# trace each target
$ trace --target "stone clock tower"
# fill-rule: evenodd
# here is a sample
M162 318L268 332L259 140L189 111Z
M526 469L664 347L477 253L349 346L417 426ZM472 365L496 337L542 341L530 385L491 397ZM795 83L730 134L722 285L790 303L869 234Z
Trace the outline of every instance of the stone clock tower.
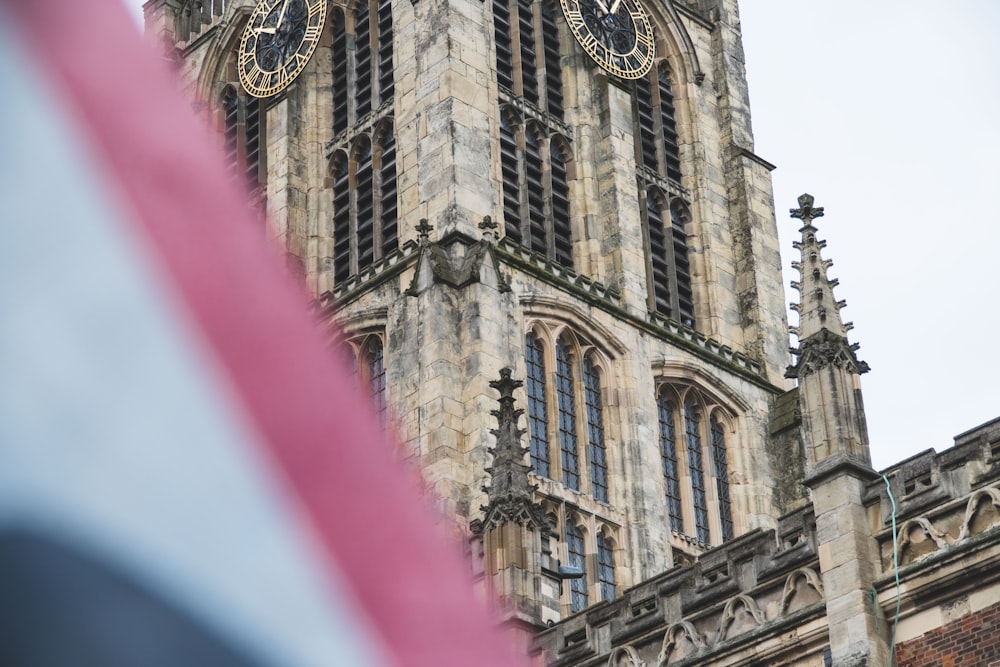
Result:
M261 230L286 250L289 268L305 285L330 328L333 353L346 355L380 416L469 547L484 584L502 597L511 592L512 571L535 573L515 587L529 601L519 607L524 623L540 625L617 597L628 587L672 568L693 563L709 550L757 529L776 528L779 515L803 505L803 453L797 441L771 436L776 406L790 386L787 325L768 163L754 152L736 0L469 0L330 0L319 28L281 42L288 71L267 79L264 98L250 95L239 71L263 52L243 37L272 45L298 14L318 15L314 0L150 0L145 7L147 32L166 43L199 110L214 128L235 177L245 182L261 214ZM498 470L514 470L531 529L507 530L492 512L493 533L482 529L486 509L497 506ZM507 455L503 467L496 461L498 380L505 369Z

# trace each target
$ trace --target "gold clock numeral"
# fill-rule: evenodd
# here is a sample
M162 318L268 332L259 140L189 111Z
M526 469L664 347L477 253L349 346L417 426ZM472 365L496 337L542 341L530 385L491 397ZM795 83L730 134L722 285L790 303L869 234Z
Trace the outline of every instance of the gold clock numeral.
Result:
M271 75L271 79L269 83L269 87L281 89L285 85L289 77L287 68L281 68Z
M319 39L321 30L320 26L309 26L305 31L304 36L304 40L308 42L314 41Z
M268 75L261 69L257 63L254 63L246 74L246 78L250 85L259 90L263 88L263 82Z
M314 16L320 13L323 8L324 0L309 5L308 10L309 15L310 19Z

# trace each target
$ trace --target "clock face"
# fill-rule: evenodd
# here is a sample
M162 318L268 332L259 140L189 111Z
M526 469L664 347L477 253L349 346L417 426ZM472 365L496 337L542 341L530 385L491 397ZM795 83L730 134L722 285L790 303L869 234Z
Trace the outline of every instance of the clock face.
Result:
M241 40L237 68L240 81L247 93L255 97L268 97L285 89L301 72L309 61L319 42L327 15L327 0L260 0L252 13Z
M606 71L621 79L637 79L647 74L652 66L655 55L653 31L648 16L638 0L560 0L563 14L574 36L591 58Z

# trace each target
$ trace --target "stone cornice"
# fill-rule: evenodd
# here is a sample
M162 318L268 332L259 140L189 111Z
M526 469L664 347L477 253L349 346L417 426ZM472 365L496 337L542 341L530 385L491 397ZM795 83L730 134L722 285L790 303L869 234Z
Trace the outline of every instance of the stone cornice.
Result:
M866 482L870 482L879 478L878 473L866 462L861 461L843 454L838 454L825 459L807 472L803 482L807 487L814 488L835 476L846 475L851 476Z
M738 157L742 157L750 160L763 167L769 172L774 171L777 167L773 164L765 160L748 148L734 145L733 150L734 155Z
M496 249L498 259L513 268L521 270L570 294L624 322L682 349L775 394L782 394L784 390L772 384L764 377L759 363L725 345L707 337L693 329L654 313L648 313L648 321L634 316L616 303L620 298L618 291L562 268L547 264L541 256L502 240Z

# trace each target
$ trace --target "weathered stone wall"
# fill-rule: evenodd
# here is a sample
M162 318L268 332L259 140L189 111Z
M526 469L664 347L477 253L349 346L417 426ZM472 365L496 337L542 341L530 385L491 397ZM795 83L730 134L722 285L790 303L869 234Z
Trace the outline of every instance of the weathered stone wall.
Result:
M616 564L621 585L643 580L706 549L669 528L665 510L655 395L659 383L685 382L733 415L726 438L736 534L776 527L780 510L773 489L783 484L780 456L768 452L772 402L788 384L782 375L788 363L786 321L767 163L754 156L735 1L728 0L717 8L649 4L674 81L685 196L692 206L688 234L697 319L695 331L649 315L645 247L637 192L632 103L627 89L603 76L572 41L561 20L566 115L573 151L571 183L575 270L562 270L501 241L473 278L459 285L439 272L460 274L483 235L478 225L486 215L501 221L499 127L491 3L478 0L402 0L393 3L395 97L392 108L396 135L400 250L338 285L332 280L332 198L327 159L332 146L330 48L326 38L299 80L287 92L266 103L266 202L269 234L282 245L313 295L321 298L324 318L341 326L346 337L377 332L384 337L388 402L406 456L418 462L425 483L461 530L479 514L491 443L489 411L496 397L486 384L506 365L524 378L524 331L531 321L566 328L600 352L607 365L603 390L611 498L604 504L543 479L538 498L578 511L617 530ZM253 0L231 0L223 12L179 43L182 78L208 120L217 122L213 106L223 84L235 81L232 56ZM416 225L425 217L435 229L422 241ZM177 5L164 0L162 12Z

